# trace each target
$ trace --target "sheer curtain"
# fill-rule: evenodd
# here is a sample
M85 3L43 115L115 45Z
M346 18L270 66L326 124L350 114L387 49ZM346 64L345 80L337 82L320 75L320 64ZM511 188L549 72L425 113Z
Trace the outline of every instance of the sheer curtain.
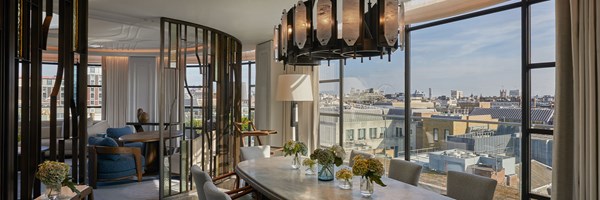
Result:
M129 61L128 57L122 57L104 56L102 59L102 69L104 74L102 83L103 93L103 105L102 105L104 116L110 127L124 127L127 119L128 95L128 75Z
M599 64L600 58L600 2L593 0L556 0L557 37L556 110L554 144L552 199L598 199L600 190L599 179L599 169L600 151L598 146L600 142L598 124L600 123L598 115L600 86L598 82L600 78Z

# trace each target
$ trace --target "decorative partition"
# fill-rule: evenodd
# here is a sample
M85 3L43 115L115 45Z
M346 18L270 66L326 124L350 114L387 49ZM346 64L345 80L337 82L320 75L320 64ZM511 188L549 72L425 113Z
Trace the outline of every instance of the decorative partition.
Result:
M159 81L159 94L160 154L160 196L165 197L175 195L192 189L193 183L190 172L191 165L198 165L213 177L233 171L234 157L239 156L233 126L233 122L241 120L241 42L236 38L221 31L200 25L178 20L166 18L161 18L161 43ZM200 69L198 74L188 73L188 56L196 59ZM188 83L187 78L200 78L202 82L200 86L184 88ZM183 132L183 136L178 139L165 139L164 134L170 132ZM185 106L191 108L186 111Z
M60 0L59 5L59 19L58 42L59 66L57 71L55 85L51 95L50 139L48 149L41 146L42 77L42 53L45 49L53 10L53 0L18 0L16 1L1 1L0 6L1 39L0 86L1 105L0 110L0 160L2 160L0 173L0 199L32 199L40 195L40 183L34 176L39 163L44 159L64 161L65 145L72 145L71 150L72 159L71 168L73 183L84 184L86 177L86 155L85 148L87 140L86 120L76 120L86 118L87 88L87 26L88 0ZM57 133L57 97L64 79L64 86L64 115L62 136ZM75 64L75 56L78 55L79 64ZM49 155L46 159L42 151L47 151ZM46 17L42 18L45 3ZM20 198L16 195L20 189Z

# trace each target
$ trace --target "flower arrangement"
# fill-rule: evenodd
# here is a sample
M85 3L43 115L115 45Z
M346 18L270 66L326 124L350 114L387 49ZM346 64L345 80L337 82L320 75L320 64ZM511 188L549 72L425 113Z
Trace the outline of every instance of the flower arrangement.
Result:
M352 171L354 175L358 176L362 176L364 178L368 179L371 183L374 182L384 187L386 186L381 180L381 176L383 176L384 172L384 168L382 163L376 159L374 158L363 158L363 157L359 155L354 158L354 163L352 167Z
M312 154L310 155L310 159L317 160L319 164L323 165L327 165L334 164L339 167L343 162L343 157L345 157L345 153L344 149L340 146L336 145L332 145L334 146L328 148L322 149L318 149L314 150Z
M302 165L307 167L309 168L313 168L316 163L315 161L309 158L305 158L302 163Z
M352 179L353 175L352 171L347 168L345 168L336 172L336 178L340 180L350 181Z
M290 140L284 144L283 150L284 152L284 156L292 155L297 156L299 155L297 154L307 155L308 149L306 145L302 142L299 142Z
M351 179L352 181L353 174L351 170L347 168L344 168L336 172L336 179L341 180L341 181L338 186L343 189L345 189L347 190L352 188L352 184Z
M61 186L66 186L70 188L74 192L78 194L81 192L76 189L74 184L71 180L69 176L70 167L66 164L61 162L51 161L46 161L38 166L38 170L35 175L36 179L37 178L44 184L51 187L59 187L59 188L50 188L50 190L55 189L60 190Z

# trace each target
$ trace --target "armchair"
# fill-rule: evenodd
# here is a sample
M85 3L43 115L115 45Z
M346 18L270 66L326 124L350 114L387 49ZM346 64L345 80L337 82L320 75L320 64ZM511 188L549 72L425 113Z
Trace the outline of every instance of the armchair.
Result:
M144 171L145 160L141 153L140 148L132 147L118 147L117 143L112 138L90 137L89 142L90 146L88 146L89 160L89 172L90 184L93 188L97 188L97 181L121 180L134 176L137 176L138 183L142 181L142 175Z
M119 141L119 137L126 135L133 134L135 133L135 129L133 127L125 126L126 127L118 128L109 128L106 130L107 136L115 140L115 141ZM144 147L144 143L140 142L130 142L121 144L121 142L118 142L119 146L131 147L135 147L139 148L143 150Z

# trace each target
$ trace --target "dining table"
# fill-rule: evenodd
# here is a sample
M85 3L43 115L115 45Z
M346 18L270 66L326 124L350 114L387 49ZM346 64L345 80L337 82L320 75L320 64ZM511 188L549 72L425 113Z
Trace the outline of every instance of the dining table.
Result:
M361 177L355 175L352 180L352 188L349 190L339 189L337 180L329 181L319 181L316 175L305 175L305 166L295 170L291 167L292 157L271 157L252 160L248 160L238 163L235 169L236 174L257 191L269 199L311 200L316 199L324 200L329 199L333 200L346 199L364 199L360 193L360 181ZM374 184L374 192L370 199L378 199L437 200L452 199L434 192L386 177L380 179L388 186L384 187Z

